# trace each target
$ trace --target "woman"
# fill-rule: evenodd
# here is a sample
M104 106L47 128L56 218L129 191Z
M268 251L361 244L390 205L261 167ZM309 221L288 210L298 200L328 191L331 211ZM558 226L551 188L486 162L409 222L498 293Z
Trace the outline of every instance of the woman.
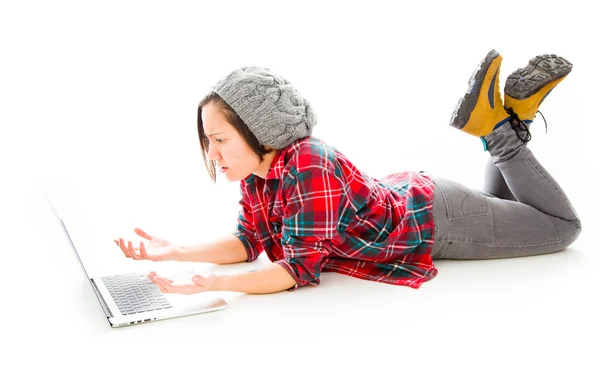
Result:
M498 77L502 57L493 49L481 63L471 78L468 91L458 103L450 125L480 138L490 155L483 192L472 190L452 181L412 172L397 173L378 180L363 174L340 152L310 134L316 120L310 105L287 80L261 67L244 67L234 71L215 85L209 95L200 102L198 112L198 131L205 163L212 178L216 182L216 166L231 181L240 181L242 199L236 232L218 241L184 249L136 228L135 232L150 243L134 247L132 241L115 240L125 255L133 259L194 261L223 264L255 260L263 250L273 263L257 271L228 276L196 275L189 284L179 285L152 272L148 276L163 292L188 294L217 290L265 293L296 289L305 285L318 285L321 271L333 271L365 279L416 288L438 274L432 259L478 259L526 256L560 251L575 241L582 229L577 214L559 185L534 157L526 144L531 138L528 128L544 98L570 71L573 65L557 55L536 56L527 66L512 73L505 84L504 103L501 96Z

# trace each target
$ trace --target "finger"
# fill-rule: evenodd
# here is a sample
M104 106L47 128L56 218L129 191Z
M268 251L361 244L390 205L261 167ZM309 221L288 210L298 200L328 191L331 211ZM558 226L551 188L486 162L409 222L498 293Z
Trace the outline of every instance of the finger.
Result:
M131 254L130 254L128 249L126 247L123 239L121 238L119 239L120 243L120 247L123 252L127 258L131 258Z
M141 260L142 259L137 253L133 247L133 245L131 241L128 241L128 249L133 259L137 260Z
M166 278L167 277L159 276L157 275L156 277L168 282L171 284L173 284L174 281Z
M157 278L163 281L166 281L172 284L174 281L158 275L154 272L150 272L148 275L149 278L154 282Z
M166 279L159 276L155 276L154 280L156 284L162 286L166 293L178 293L178 290L176 286L175 286L170 282Z
M153 283L157 286L162 293L169 293L166 287L164 286L162 282L156 280L156 279L157 278L153 279Z
M147 253L144 242L140 242L140 253L142 258L144 259L148 259L150 260L151 258Z
M169 284L163 279L159 276L155 274L154 275L152 279L151 277L152 282L164 293L169 293Z
M134 232L140 236L148 240L152 240L154 238L152 237L154 236L150 235L140 228L134 228Z

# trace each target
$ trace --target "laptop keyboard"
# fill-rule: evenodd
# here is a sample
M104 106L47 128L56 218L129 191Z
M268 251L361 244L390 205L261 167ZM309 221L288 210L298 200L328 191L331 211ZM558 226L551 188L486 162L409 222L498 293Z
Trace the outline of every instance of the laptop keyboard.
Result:
M129 274L123 274L103 277L101 278L117 305L120 312L124 315L153 311L163 309L172 308L172 306L156 285L144 274L138 274L133 273Z

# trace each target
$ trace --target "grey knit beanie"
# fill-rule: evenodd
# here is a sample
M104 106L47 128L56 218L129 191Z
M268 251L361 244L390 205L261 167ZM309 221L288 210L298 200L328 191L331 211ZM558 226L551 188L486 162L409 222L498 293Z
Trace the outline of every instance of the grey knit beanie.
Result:
M287 80L273 73L268 68L254 67L242 67L235 70L215 85L212 90L225 100L240 117L262 145L277 149L281 149L289 145L298 139L311 135L313 127L316 123L316 117L310 105Z

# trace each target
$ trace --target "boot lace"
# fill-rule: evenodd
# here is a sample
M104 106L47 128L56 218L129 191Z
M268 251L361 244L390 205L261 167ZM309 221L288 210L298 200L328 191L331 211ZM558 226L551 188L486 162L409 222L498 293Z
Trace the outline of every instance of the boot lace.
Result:
M526 123L521 120L512 108L505 109L510 116L511 125L517 136L521 141L525 142L529 142L532 136ZM544 121L545 125L545 130L547 134L547 123L542 113L538 109L537 113L541 115ZM521 137L520 131L525 132L525 136ZM513 123L516 122L516 125Z

